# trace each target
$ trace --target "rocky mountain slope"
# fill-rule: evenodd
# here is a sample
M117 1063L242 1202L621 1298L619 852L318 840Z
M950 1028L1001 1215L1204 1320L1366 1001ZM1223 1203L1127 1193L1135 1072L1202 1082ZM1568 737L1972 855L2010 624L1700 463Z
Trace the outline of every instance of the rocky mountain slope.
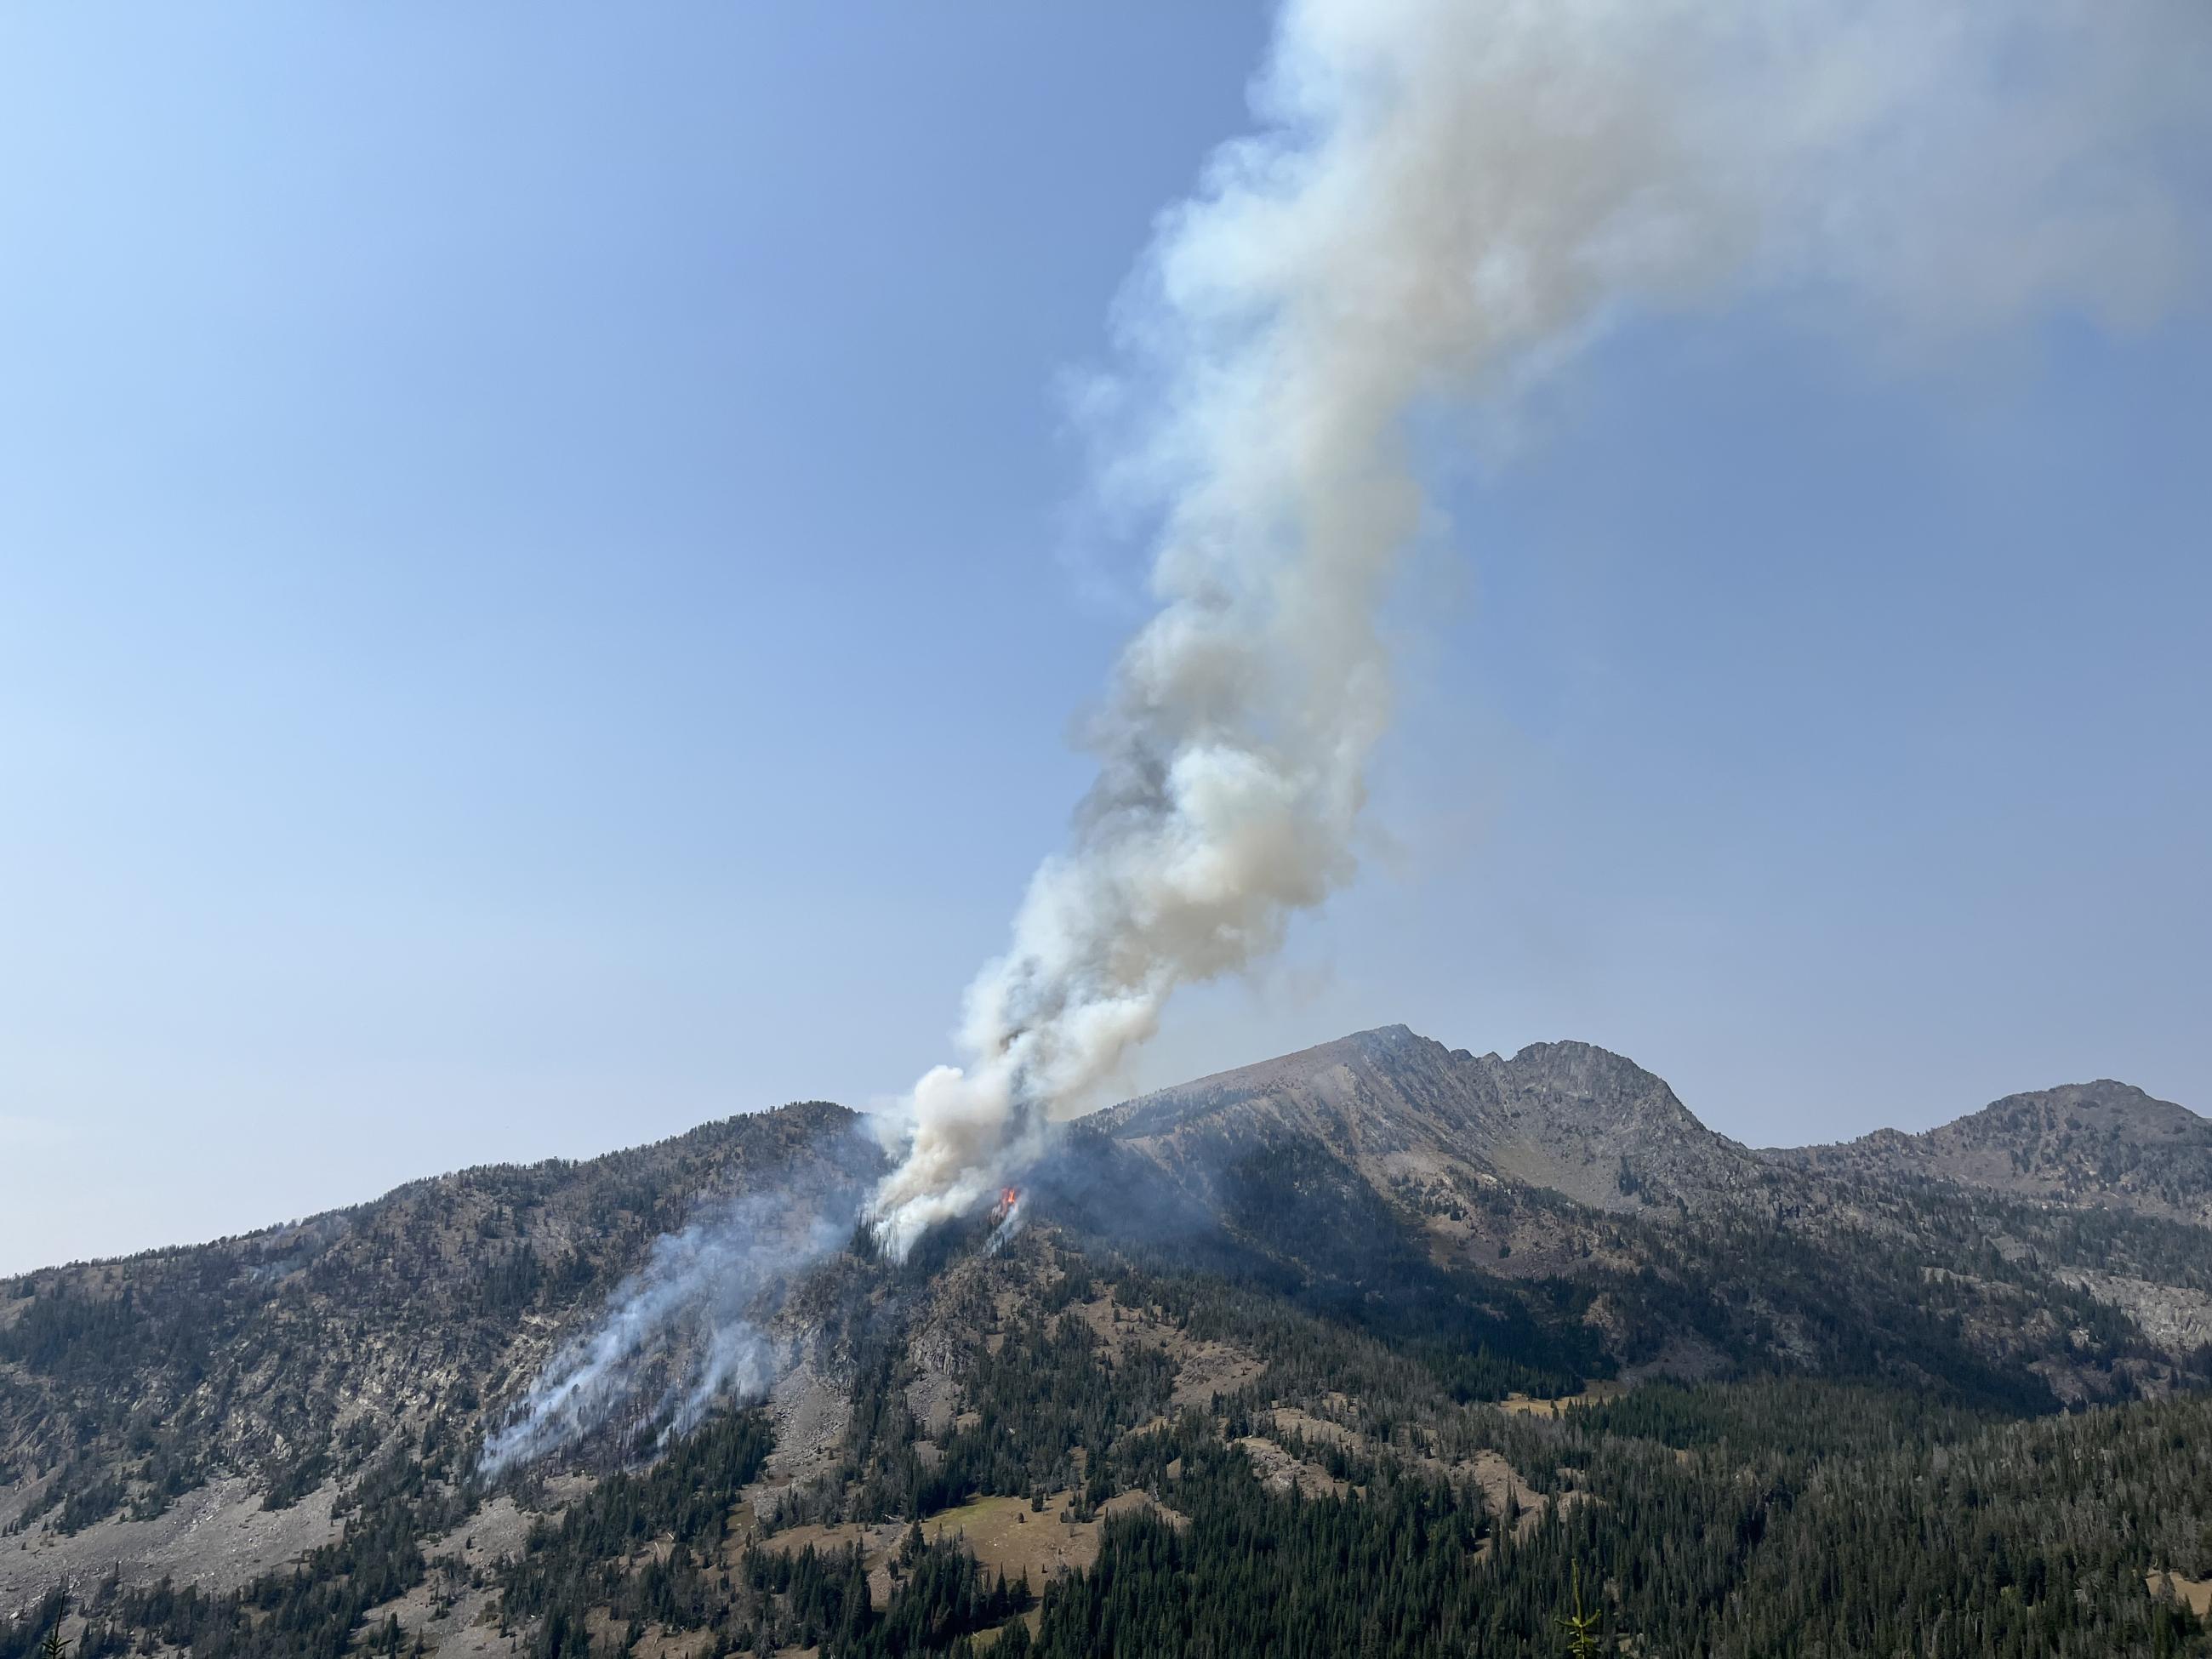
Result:
M2074 1205L2106 1205L2198 1224L2212 1224L2212 1121L2128 1085L2107 1079L2004 1097L1969 1115L1917 1135L1885 1129L1846 1144L1778 1151L1765 1155L1776 1162L1822 1174L1936 1180Z
M1395 1025L1187 1084L1110 1109L1092 1121L1103 1132L1164 1162L1186 1161L1200 1145L1255 1133L1305 1136L1340 1150L1377 1185L1469 1177L1547 1189L1597 1210L1633 1210L1740 1190L1759 1181L1761 1169L1747 1150L1705 1127L1658 1078L1607 1050L1580 1042L1534 1043L1508 1060L1450 1048Z
M1553 1319L1597 1334L1607 1362L1636 1374L1777 1363L1906 1376L1932 1367L1963 1382L1986 1363L2075 1401L2161 1382L2212 1336L2212 1235L2110 1204L2111 1188L2085 1181L2058 1191L1978 1189L1966 1201L1914 1174L1802 1154L1756 1154L1704 1127L1662 1081L1624 1058L1582 1042L1535 1043L1509 1059L1456 1051L1393 1026L1158 1092L1097 1115L1089 1124L1255 1249L1296 1263L1310 1282L1421 1284L1428 1270L1516 1285L1524 1303L1547 1285ZM2106 1169L2118 1169L2125 1131L2101 1140ZM2163 1145L2165 1118L2134 1124Z
M2057 1407L2189 1391L2212 1380L2212 1235L2188 1206L2203 1120L2113 1084L2015 1097L1929 1135L1758 1155L1705 1128L1661 1079L1605 1049L1565 1042L1478 1057L1392 1026L1143 1097L1073 1125L1029 1182L1026 1231L993 1254L983 1218L935 1234L902 1267L855 1243L791 1280L775 1334L787 1363L762 1410L715 1419L682 1458L624 1473L655 1424L491 1477L478 1464L483 1442L563 1338L586 1328L661 1237L732 1199L769 1194L846 1227L883 1162L854 1115L818 1103L709 1125L677 1139L586 1163L485 1169L415 1183L369 1205L246 1237L0 1280L0 1656L68 1590L88 1659L109 1642L219 1656L363 1650L388 1638L450 1651L576 1651L577 1636L673 1655L715 1652L678 1632L737 1629L749 1645L859 1647L848 1588L844 1638L808 1621L763 1549L780 1529L855 1555L868 1603L891 1609L929 1559L899 1520L957 1513L987 1554L1068 1582L1146 1514L1173 1514L1163 1472L1242 1459L1263 1492L1329 1498L1427 1480L1471 1493L1470 1547L1499 1550L1539 1492L1563 1515L1577 1501L1553 1472L1566 1455L1492 1402L1528 1395L1609 1400L1614 1433L1653 1432L1639 1400L1728 1413L1772 1386L1835 1389L1807 1410L1865 1415L1876 1439L1933 1410L1968 1426ZM1044 1552L1000 1498L1066 1510ZM1003 1620L1013 1601L978 1589L958 1620ZM1758 1420L1795 1445L1795 1406Z
M519 1389L565 1331L590 1315L658 1236L679 1227L709 1195L758 1188L833 1200L879 1169L881 1154L842 1108L817 1103L710 1124L674 1139L586 1162L487 1167L409 1184L372 1203L212 1244L40 1271L0 1282L0 1534L22 1541L0 1552L0 1604L56 1571L79 1575L125 1554L183 1565L215 1583L239 1583L331 1534L336 1495L399 1443L423 1455L472 1455L485 1401ZM185 1532L204 1532L204 1551L179 1547Z

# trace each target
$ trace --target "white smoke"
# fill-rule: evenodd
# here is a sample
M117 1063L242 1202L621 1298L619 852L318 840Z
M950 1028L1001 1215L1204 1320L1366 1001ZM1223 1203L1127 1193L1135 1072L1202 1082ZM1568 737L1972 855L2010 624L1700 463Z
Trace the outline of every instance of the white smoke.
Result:
M679 1231L657 1239L646 1265L617 1286L599 1323L559 1350L500 1429L488 1435L480 1465L489 1474L572 1445L614 1422L653 1430L661 1442L690 1431L717 1398L763 1394L783 1369L783 1355L763 1323L794 1274L836 1248L847 1236L811 1200L771 1193L731 1200Z
M1391 574L1430 511L1410 459L1408 424L1428 412L1506 398L1631 313L1760 296L1856 330L1873 349L1904 354L1935 337L2006 327L2065 309L2118 326L2153 319L2195 270L2205 130L2212 120L2212 5L2181 0L1290 0L1254 101L1264 130L1217 153L1196 195L1166 216L1125 307L1120 400L1141 410L1109 471L1157 506L1156 616L1127 647L1089 738L1101 769L1066 848L1038 868L1016 916L1011 948L971 985L957 1041L964 1062L924 1076L898 1123L902 1163L875 1195L880 1236L899 1255L934 1220L974 1210L1036 1151L1047 1122L1087 1108L1178 986L1235 971L1278 946L1289 919L1349 879L1366 763L1389 718L1389 668L1376 617Z
M984 1246L985 1254L996 1255L1020 1232L1026 1217L1026 1195L1015 1191L1006 1203L1004 1212L999 1218Z

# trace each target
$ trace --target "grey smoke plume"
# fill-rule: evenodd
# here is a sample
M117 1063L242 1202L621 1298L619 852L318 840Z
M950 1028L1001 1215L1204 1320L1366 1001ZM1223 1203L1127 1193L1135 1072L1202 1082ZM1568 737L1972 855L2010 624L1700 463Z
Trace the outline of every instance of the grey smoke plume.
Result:
M730 1200L682 1230L657 1239L646 1266L617 1286L599 1323L558 1352L501 1429L488 1436L480 1465L489 1474L568 1448L612 1422L655 1427L661 1440L689 1431L718 1397L764 1393L783 1369L784 1356L764 1324L793 1276L838 1246L847 1236L812 1199L772 1193Z
M2212 115L2212 6L2181 0L1290 0L1254 100L1261 131L1218 152L1194 197L1166 215L1124 309L1119 401L1140 411L1109 471L1157 507L1156 616L1127 645L1089 736L1100 770L1066 848L1039 867L1015 916L1011 948L970 986L957 1041L963 1061L921 1078L897 1127L902 1163L875 1194L879 1234L902 1255L932 1221L975 1209L1035 1152L1048 1121L1086 1109L1180 986L1233 972L1277 948L1289 920L1349 879L1366 764L1390 716L1389 665L1376 615L1395 568L1430 513L1409 453L1409 424L1435 411L1509 399L1627 315L1756 295L1859 331L1873 349L1904 356L1936 336L2005 327L2063 309L2119 326L2152 319L2195 267L2194 195Z

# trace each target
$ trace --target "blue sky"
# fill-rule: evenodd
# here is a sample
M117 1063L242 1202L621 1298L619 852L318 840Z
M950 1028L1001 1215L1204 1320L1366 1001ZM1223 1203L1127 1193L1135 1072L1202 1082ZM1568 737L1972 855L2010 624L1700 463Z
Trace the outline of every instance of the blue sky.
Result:
M245 1230L471 1161L592 1152L796 1097L866 1102L944 1056L958 997L1088 779L1068 730L1141 611L1139 549L1090 512L1064 387L1109 352L1109 311L1153 222L1245 114L1267 22L1261 8L662 8L649 24L586 9L267 6L161 13L22 8L0 17L0 1268ZM2067 319L1903 368L1845 332L1740 307L1625 326L1499 435L1455 435L1449 545L1423 553L1393 606L1404 707L1378 769L1364 871L1258 980L1187 999L1132 1083L1163 1082L1393 1020L1477 1050L1579 1036L1651 1066L1716 1127L1762 1144L1930 1124L2013 1090L2112 1074L2204 1109L2212 910L2204 437L2212 341L2200 311L2122 337Z

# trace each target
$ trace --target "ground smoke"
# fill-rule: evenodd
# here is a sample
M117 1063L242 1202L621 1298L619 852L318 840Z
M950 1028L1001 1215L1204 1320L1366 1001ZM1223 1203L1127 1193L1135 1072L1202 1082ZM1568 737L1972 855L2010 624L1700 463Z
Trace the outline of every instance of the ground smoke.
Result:
M729 1200L677 1233L658 1238L646 1266L618 1285L599 1326L560 1349L500 1429L488 1436L481 1466L489 1474L568 1448L612 1425L665 1438L688 1431L719 1396L763 1394L781 1371L783 1357L763 1326L793 1275L836 1249L849 1235L808 1203L776 1194Z

